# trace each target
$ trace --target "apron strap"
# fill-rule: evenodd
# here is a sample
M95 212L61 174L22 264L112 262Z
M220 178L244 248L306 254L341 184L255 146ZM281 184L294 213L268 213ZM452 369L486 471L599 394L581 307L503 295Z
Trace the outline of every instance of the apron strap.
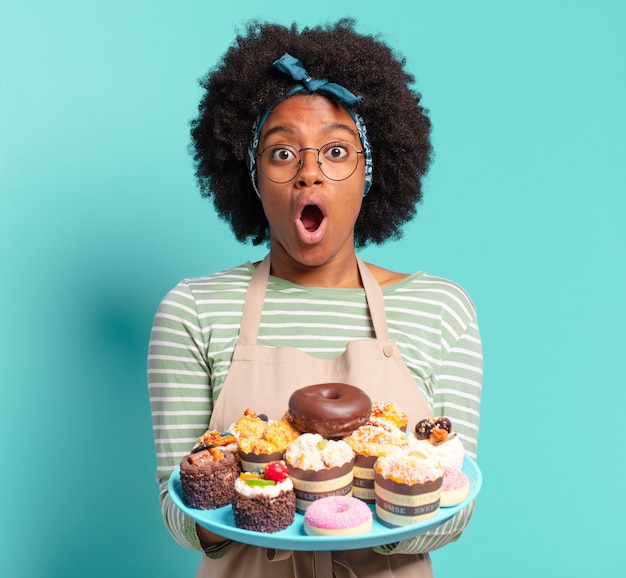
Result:
M266 289L270 271L270 257L269 253L256 268L252 276L246 295L243 308L238 341L239 344L248 345L256 345L265 297Z
M247 291L242 313L238 343L245 345L256 345L270 270L270 255L268 254L259 265L255 268ZM376 339L388 341L388 331L386 314L382 289L365 263L356 255L360 276L363 284Z
M361 278L364 288L372 322L375 334L375 339L388 341L388 332L387 319L382 288L368 267L357 255L357 262Z

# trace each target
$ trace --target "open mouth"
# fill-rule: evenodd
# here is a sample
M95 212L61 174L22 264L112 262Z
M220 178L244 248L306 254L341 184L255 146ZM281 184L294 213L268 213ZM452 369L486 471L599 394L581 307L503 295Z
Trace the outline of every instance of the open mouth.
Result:
M319 207L315 205L306 205L303 210L300 219L305 229L309 232L313 232L317 230L325 217Z

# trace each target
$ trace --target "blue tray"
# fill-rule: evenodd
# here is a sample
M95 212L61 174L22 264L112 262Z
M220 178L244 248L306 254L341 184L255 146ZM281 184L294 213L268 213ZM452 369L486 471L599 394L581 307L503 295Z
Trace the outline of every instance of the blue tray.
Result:
M437 516L420 523L407 526L391 528L384 525L374 516L373 526L370 533L350 536L310 536L305 534L303 527L303 515L296 512L294 522L286 529L273 533L264 533L240 529L235 526L231 505L212 510L200 510L186 506L183 497L179 466L175 469L170 477L168 489L174 504L201 526L217 534L236 541L262 547L287 550L324 551L348 550L376 546L414 537L432 530L452 517L474 500L479 493L482 483L482 476L479 468L475 461L466 456L464 459L463 470L470 482L470 494L460 505L446 508L440 508Z

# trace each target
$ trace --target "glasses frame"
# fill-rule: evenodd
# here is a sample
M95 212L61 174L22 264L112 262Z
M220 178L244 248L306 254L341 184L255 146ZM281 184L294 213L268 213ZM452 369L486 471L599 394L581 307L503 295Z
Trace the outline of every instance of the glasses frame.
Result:
M266 146L261 152L255 155L259 160L259 165L264 176L272 182L279 184L285 184L295 179L302 168L303 162L301 153L308 150L317 151L317 164L321 173L328 179L335 182L340 182L349 179L356 171L358 167L358 157L354 167L350 173L344 178L336 179L327 175L323 168L323 164L320 160L320 152L331 145L346 145L353 148L357 155L366 153L363 149L359 150L354 144L345 141L335 140L324 144L320 148L312 147L305 147L297 150L294 146L281 143L274 144ZM297 168L293 176L288 179L279 181L272 178L266 173L263 167L262 156L269 149L276 149L282 147L296 152L298 157Z

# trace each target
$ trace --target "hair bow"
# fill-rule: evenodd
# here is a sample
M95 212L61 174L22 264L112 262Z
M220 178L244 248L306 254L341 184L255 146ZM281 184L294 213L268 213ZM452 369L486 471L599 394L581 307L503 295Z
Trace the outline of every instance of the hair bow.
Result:
M340 85L330 82L326 79L322 78L314 78L310 76L300 61L286 52L280 59L276 60L273 64L280 71L291 76L296 81L302 84L294 87L290 92L290 95L296 92L302 91L315 92L319 91L331 95L340 101L348 105L351 105L361 100L361 97L354 94Z

